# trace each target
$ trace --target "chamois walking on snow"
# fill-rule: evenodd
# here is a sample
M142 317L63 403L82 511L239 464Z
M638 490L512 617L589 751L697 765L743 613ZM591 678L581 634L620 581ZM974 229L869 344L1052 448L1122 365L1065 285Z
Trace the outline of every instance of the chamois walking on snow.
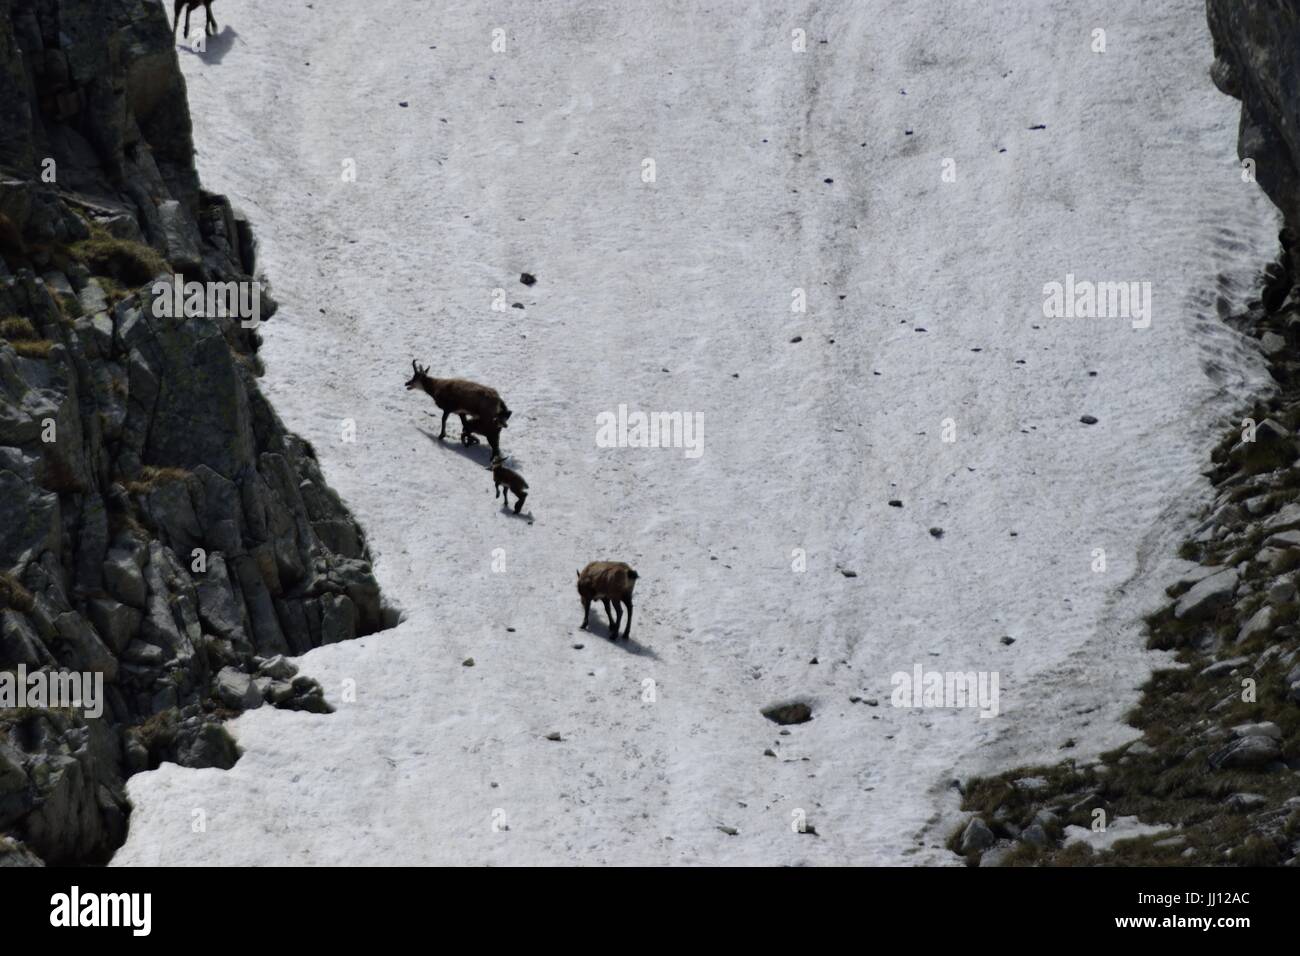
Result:
M627 606L627 624L622 636L625 640L629 638L633 612L632 595L638 575L626 562L590 562L585 568L577 573L577 587L584 610L584 618L580 629L587 629L591 603L593 599L601 599L610 625L610 640L617 640L622 614L620 603ZM614 602L615 615L611 616L610 601Z
M513 492L517 495L513 513L519 514L527 495L528 484L518 473L504 466L500 455L496 454L493 458L490 468L493 474L494 484L496 488L496 497L504 497L503 507L509 507L509 493Z
M454 412L461 418L462 436L471 430L466 416L471 416L503 429L512 413L494 389L463 379L440 379L429 376L427 367L422 368L413 360L414 375L405 383L406 390L421 389L428 394L443 413L439 440L445 439L447 418Z
M212 0L174 0L174 15L173 32L174 36L179 25L182 8L184 9L185 17L184 35L188 38L190 27L190 13L200 6L204 7L206 15L205 32L209 35L217 35L217 24L211 10Z

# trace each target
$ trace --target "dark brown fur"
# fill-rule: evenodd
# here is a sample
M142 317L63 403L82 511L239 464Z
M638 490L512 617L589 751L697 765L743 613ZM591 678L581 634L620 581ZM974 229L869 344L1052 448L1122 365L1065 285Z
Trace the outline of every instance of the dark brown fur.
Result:
M487 439L494 459L499 459L501 455L499 440L500 438L501 426L494 422L478 417L467 417L462 419L462 428L461 441L466 446L478 444L478 440L474 435L481 435Z
M470 431L467 419L471 416L494 424L503 429L512 413L494 389L474 382L462 379L440 379L429 376L427 367L422 368L413 360L414 375L405 383L406 390L421 389L433 399L438 408L443 411L439 440L446 437L446 422L450 414L455 413L461 418L462 434Z
M504 497L503 507L509 507L509 493L513 491L516 495L514 513L519 514L527 494L528 484L518 473L503 466L500 456L494 456L491 468L497 493L494 497Z
M173 32L174 36L179 25L182 9L184 9L185 17L184 35L188 38L190 27L190 16L191 12L201 6L205 9L206 16L205 31L208 35L215 35L217 31L217 24L211 10L212 0L174 0L174 15Z
M627 607L627 624L622 636L625 640L629 638L633 612L632 595L639 574L624 562L591 562L583 570L578 572L577 587L584 610L584 618L580 628L587 629L591 602L594 598L602 601L610 626L610 638L617 641L622 614L621 603ZM610 601L614 602L615 615L611 616Z

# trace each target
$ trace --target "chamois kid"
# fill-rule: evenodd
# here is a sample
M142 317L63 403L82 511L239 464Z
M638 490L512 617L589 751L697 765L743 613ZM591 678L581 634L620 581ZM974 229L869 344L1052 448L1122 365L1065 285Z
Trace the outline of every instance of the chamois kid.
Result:
M212 0L174 0L174 15L173 32L174 36L179 25L181 12L184 8L185 18L184 36L188 37L190 28L190 13L201 6L205 9L206 16L205 31L208 35L217 35L217 24L211 10Z
M598 562L590 562L585 568L577 573L577 588L585 612L581 629L587 629L591 603L593 599L601 599L610 625L610 640L617 640L622 614L620 603L627 606L627 623L622 638L629 639L633 611L632 594L638 575L628 564L621 562ZM614 603L615 616L611 616L610 601Z
M506 427L507 421L512 413L494 389L463 379L440 379L429 376L427 367L421 367L413 360L414 375L405 383L406 390L421 389L428 394L443 413L439 440L445 439L447 418L454 412L461 418L462 435L469 431L467 416L472 416L502 428Z
M493 457L490 468L492 472L497 494L493 497L504 497L503 507L509 507L509 493L513 492L517 495L513 513L519 514L527 494L528 484L518 473L504 466L501 458L498 454Z
M463 445L468 446L479 444L477 435L482 435L487 439L492 452L493 460L501 459L501 454L499 442L501 427L497 422L474 416L462 418L462 427L461 440Z

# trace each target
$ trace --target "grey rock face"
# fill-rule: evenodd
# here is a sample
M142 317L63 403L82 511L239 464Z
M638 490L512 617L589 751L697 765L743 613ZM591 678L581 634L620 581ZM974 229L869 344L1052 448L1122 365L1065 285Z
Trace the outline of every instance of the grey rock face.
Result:
M107 699L104 717L87 722L53 709L0 725L0 861L102 862L125 833L124 775L170 760L191 766L230 767L239 751L211 713L263 704L328 712L321 689L274 655L293 654L381 629L392 623L374 578L364 534L323 478L310 446L287 431L258 388L260 336L229 316L162 317L156 313L153 280L180 271L188 282L252 283L253 233L223 198L203 191L197 179L185 89L165 12L157 0L0 0L0 318L25 318L43 348L23 355L0 337L0 576L0 666L57 667L102 673ZM41 180L39 162L48 156L58 163L58 188ZM261 290L262 320L273 317L276 303ZM255 678L255 653L272 659Z
M146 603L147 591L142 570L144 550L137 548L134 552L121 549L110 550L103 566L103 576L105 584L110 593L122 603L138 609L143 609Z
M1300 6L1292 0L1207 0L1207 14L1214 42L1215 62L1212 75L1221 91L1242 101L1238 156L1255 161L1257 181L1294 229L1300 222L1300 110L1300 99L1297 95L1296 77L1300 72Z

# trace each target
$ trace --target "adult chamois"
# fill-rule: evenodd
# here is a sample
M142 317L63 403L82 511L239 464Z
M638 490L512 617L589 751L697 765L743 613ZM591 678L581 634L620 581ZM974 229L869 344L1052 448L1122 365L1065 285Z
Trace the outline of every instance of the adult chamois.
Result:
M621 562L598 562L590 562L583 570L577 572L577 587L584 610L584 618L580 629L587 629L591 602L594 598L602 600L610 626L610 640L617 640L622 614L620 603L627 606L627 624L622 636L625 640L629 638L633 612L632 595L638 575L628 564ZM611 616L610 609L611 600L614 604L615 616Z
M179 25L181 12L184 8L185 18L184 36L189 37L190 23L190 16L191 12L201 6L205 9L206 16L205 31L207 35L217 35L217 24L211 10L212 0L174 0L174 15L173 32L174 36Z
M429 376L427 367L422 368L413 360L413 375L405 384L406 390L421 389L428 394L443 413L439 440L445 439L447 418L454 412L461 418L463 436L471 431L468 421L469 415L500 428L506 427L507 421L512 413L494 389L463 379L440 379Z

